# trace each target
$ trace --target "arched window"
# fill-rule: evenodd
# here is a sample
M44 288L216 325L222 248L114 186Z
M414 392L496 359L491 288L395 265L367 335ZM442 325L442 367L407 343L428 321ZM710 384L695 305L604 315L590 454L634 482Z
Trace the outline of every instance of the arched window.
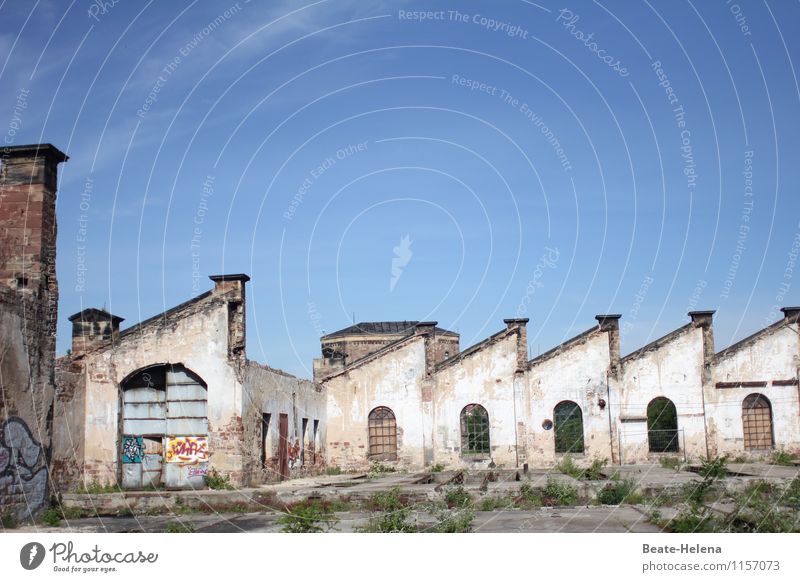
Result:
M488 455L490 452L490 438L489 417L485 408L478 404L470 404L463 409L460 416L461 422L461 429L462 455Z
M370 460L382 460L393 461L397 459L397 432L396 419L392 410L381 405L370 412L368 421L369 439L369 451L368 456Z
M574 402L570 401L563 401L554 407L554 426L555 448L556 453L584 453L584 437L581 408Z
M675 405L670 399L663 397L657 397L648 404L647 411L648 444L650 453L678 452L679 448L678 435L677 413Z
M774 443L773 437L771 405L768 399L760 394L751 394L744 399L742 406L742 418L745 450L758 450L771 449Z

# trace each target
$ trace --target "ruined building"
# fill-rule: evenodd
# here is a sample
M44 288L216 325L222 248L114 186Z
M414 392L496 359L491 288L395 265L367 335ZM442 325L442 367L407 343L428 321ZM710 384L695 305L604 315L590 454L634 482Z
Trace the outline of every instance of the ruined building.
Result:
M121 317L94 308L72 315L73 337L71 354L59 359L54 430L53 478L63 490L91 483L120 483L124 488L137 489L162 485L168 488L203 488L209 471L214 471L241 487L299 475L323 464L325 401L318 385L246 359L245 287L248 275L211 276L215 288L167 311L120 331Z
M55 209L58 164L67 161L68 157L50 144L34 146L18 146L3 148L0 157L0 478L0 513L23 517L40 509L47 500L49 491L48 466L52 444L51 436L53 420L55 342L58 294L55 265L56 220Z
M395 338L383 332L396 324L360 324L322 338L323 357L315 366L316 377L327 396L327 463L344 467L361 469L373 461L392 462L414 469L437 463L452 468L551 467L567 454L581 462L602 458L614 463L655 462L663 454L691 459L726 454L766 455L777 449L800 453L800 395L797 376L800 365L799 308L783 308L784 319L715 354L711 311L690 312L690 323L624 357L620 356L619 315L599 315L594 327L533 359L527 357L526 319L506 319L506 328L470 348L442 357L442 340L453 336L432 322L418 323ZM338 346L331 352L333 338Z

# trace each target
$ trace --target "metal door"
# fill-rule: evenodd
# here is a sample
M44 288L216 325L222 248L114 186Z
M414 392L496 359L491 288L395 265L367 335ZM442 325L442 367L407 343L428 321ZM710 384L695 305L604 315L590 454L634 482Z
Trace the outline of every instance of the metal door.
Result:
M289 479L289 453L288 448L289 444L288 439L288 414L280 414L279 421L279 452L278 456L280 480Z

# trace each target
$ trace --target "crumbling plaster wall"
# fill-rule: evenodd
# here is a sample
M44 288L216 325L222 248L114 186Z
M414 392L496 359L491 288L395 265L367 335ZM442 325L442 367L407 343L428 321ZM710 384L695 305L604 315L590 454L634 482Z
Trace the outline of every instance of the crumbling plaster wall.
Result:
M302 379L254 362L248 362L243 391L244 444L248 453L245 459L245 482L252 484L280 480L280 475L278 463L279 445L279 415L284 414L288 415L289 466L291 478L312 473L324 466L326 430L326 396L322 387L309 380ZM264 413L271 414L266 437L266 453L265 466L261 465L262 442L262 418ZM302 421L308 419L306 434L301 443ZM314 436L314 421L318 421L318 433Z
M210 468L230 476L233 483L241 484L243 479L242 406L242 381L229 360L228 333L229 317L228 302L214 294L191 306L191 310L172 315L165 323L155 321L123 334L117 343L88 353L81 359L86 372L84 481L88 483L96 480L101 483L116 483L119 455L120 385L129 375L142 368L158 364L181 364L199 376L208 386L208 411Z
M798 336L798 325L780 322L768 331L737 349L721 352L713 366L714 385L706 391L706 406L709 438L718 454L738 454L744 450L742 415L742 402L750 394L757 393L767 397L771 403L775 448L800 454L800 403L798 399L798 367L800 363L800 348ZM767 382L767 386L716 387L716 382ZM773 382L795 380L793 384L777 385Z
M327 393L327 456L329 465L345 467L363 467L368 465L368 414L379 405L389 407L394 412L397 424L398 464L419 467L424 465L424 423L422 407L422 384L426 371L425 345L424 336L413 336L394 347L353 368L329 378L324 382Z
M561 459L555 452L555 429L545 430L542 423L546 420L554 421L554 410L556 405L565 400L573 401L580 407L583 418L584 442L584 455L570 454L579 463L598 459L612 461L608 403L603 410L598 402L602 399L609 402L606 373L611 365L608 332L596 330L580 340L568 345L542 361L533 360L527 376L527 386L525 403L526 415L529 420L527 434L527 458L530 465L536 467L551 467Z
M622 359L620 390L611 400L618 405L613 409L616 414L614 421L619 423L621 459L624 464L657 460L658 453L649 453L647 430L647 406L656 397L670 398L676 408L679 433L680 453L692 458L705 457L707 453L706 445L703 400L704 342L703 329L690 324L654 343L651 347Z
M473 353L444 366L436 372L433 393L434 426L433 435L434 450L433 461L451 467L479 468L488 466L492 462L499 467L516 467L517 455L516 422L521 416L521 411L515 411L515 372L517 368L517 333L508 331L504 336ZM461 429L461 412L468 404L479 404L485 408L489 416L490 430L490 459L474 461L462 456Z

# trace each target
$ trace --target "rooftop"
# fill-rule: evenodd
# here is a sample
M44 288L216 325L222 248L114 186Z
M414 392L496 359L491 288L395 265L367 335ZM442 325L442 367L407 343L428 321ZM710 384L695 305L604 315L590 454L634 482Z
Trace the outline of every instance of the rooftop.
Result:
M399 335L403 336L413 334L416 326L421 322L418 321L396 321L392 322L361 322L326 335L321 338L323 340L354 335ZM435 326L435 333L458 336L457 333L441 328Z

